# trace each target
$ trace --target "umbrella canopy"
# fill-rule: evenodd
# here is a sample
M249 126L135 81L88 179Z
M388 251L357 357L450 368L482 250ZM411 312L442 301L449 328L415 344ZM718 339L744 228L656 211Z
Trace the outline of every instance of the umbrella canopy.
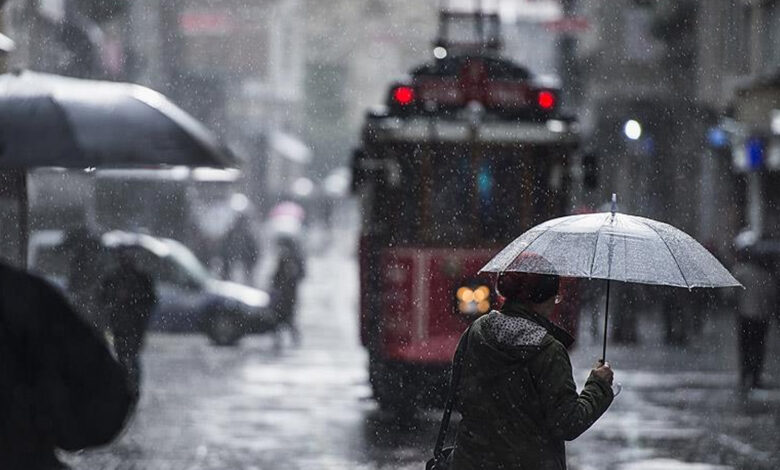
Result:
M569 216L550 220L534 227L521 235L489 261L480 271L490 273L523 272L546 274L556 274L560 276L607 280L604 338L602 360L606 361L607 329L609 315L609 287L612 280L628 282L685 287L736 287L741 285L721 264L714 256L689 235L668 224L641 217L616 213L616 198L613 193L612 212Z
M78 79L26 71L0 75L0 167L13 168L26 168L49 166L77 168L176 165L219 167L233 166L234 162L230 154L206 127L160 94L150 89L134 84Z
M741 285L721 264L713 255L689 235L671 225L642 217L607 212L602 213L568 216L550 220L532 228L516 239L483 267L480 272L500 273L505 272L531 272L581 278L613 280L638 283L686 287L728 287ZM539 257L549 262L540 264ZM522 256L532 253L539 256Z

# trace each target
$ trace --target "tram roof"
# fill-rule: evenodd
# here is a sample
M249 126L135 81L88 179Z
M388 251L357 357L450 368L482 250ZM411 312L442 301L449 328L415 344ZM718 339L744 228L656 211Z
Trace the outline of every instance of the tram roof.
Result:
M370 118L366 124L366 133L372 140L380 142L430 143L435 142L447 143L474 142L500 144L555 145L573 146L579 142L579 127L576 121L553 119L544 121L488 120L476 123L466 121L431 117L401 117L387 116Z

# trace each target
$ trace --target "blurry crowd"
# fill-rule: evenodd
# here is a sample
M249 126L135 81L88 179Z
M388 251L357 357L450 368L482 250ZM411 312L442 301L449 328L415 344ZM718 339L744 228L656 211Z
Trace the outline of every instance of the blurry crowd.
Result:
M139 256L139 247L131 244L108 246L102 238L83 226L65 232L60 249L66 254L66 279L58 286L27 273L0 264L0 398L0 467L12 469L49 469L62 468L54 449L75 450L105 444L114 439L132 415L141 395L141 353L148 327L159 298L159 273ZM270 304L266 307L272 320L275 350L283 347L283 334L289 334L293 345L299 345L301 338L295 319L298 286L305 273L304 259L297 238L301 234L288 230L274 233L275 254L270 283ZM259 248L254 230L248 217L239 217L225 237L221 252L221 276L253 284L259 259Z

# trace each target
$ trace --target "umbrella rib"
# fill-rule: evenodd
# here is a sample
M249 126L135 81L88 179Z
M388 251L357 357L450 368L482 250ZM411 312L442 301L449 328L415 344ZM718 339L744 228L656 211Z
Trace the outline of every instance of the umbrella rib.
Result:
M598 229L596 232L595 242L593 250L593 253L590 265L589 275L589 279L592 278L593 270L595 263L596 254L601 231L604 225L603 222L602 224Z
M177 130L189 140L195 143L201 152L215 154L223 166L228 167L234 163L225 153L218 141L208 134L209 130L200 122L183 110L178 108L170 102L163 96L155 92L147 93L138 93L130 94L134 100L151 109L177 125ZM161 101L156 104L149 99L150 96Z
M654 227L650 224L644 221L640 221L652 230L657 234L659 238L665 245L677 267L686 286L690 288L691 287L688 282L674 254L669 245L666 241Z
M47 94L46 97L52 104L55 111L59 114L63 121L70 135L74 145L77 149L80 146L79 137L75 130L70 118L65 110L54 97L52 94ZM84 155L82 151L82 158Z

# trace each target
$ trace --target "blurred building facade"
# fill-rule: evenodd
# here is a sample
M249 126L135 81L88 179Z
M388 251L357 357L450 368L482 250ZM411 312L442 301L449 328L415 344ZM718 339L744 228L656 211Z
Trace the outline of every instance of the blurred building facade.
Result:
M226 139L246 158L244 190L257 202L286 197L297 179L307 176L319 180L348 160L367 107L383 101L389 82L430 57L439 7L448 4L467 8L477 2L421 2L410 0L259 0L249 4L235 0L149 0L103 2L96 0L9 0L4 9L10 35L17 40L17 50L10 56L10 65L79 76L136 81L164 92ZM761 0L685 0L674 2L646 0L501 0L480 2L502 13L507 54L541 74L562 75L567 102L579 116L587 139L583 154L595 157L598 179L583 182L585 187L577 202L595 209L617 191L622 209L666 220L725 251L734 233L747 224L746 212L727 209L744 204L747 172L734 171L732 142L722 146L711 132L731 110L739 110L740 97L750 95L751 83L766 88L778 63L778 2Z
M780 2L776 0L764 1L743 0L709 7L702 16L702 30L719 31L710 42L700 41L700 53L703 58L701 72L701 99L709 103L722 116L718 125L713 128L714 136L724 137L711 142L711 152L730 169L719 174L727 175L732 193L730 202L736 207L730 225L741 232L736 243L737 247L755 244L763 259L754 261L764 263L776 275L780 274Z
M778 2L745 0L660 2L648 0L568 0L570 17L588 25L574 34L576 44L572 85L587 139L585 152L597 156L599 173L598 182L585 190L584 201L595 208L613 192L618 192L623 209L667 221L689 232L718 252L728 252L736 234L745 223L743 211L732 209L743 202L744 178L734 174L730 148L719 140L721 119L739 107L745 89L753 82L767 83L763 78L776 73L780 48ZM765 127L769 125L769 111L763 111Z
M10 0L6 6L6 25L19 46L10 57L10 66L80 77L136 82L162 92L209 127L241 157L244 178L224 190L227 204L231 191L245 192L261 213L266 199L282 199L295 179L305 174L311 152L299 137L302 126L303 26L300 0L265 0L252 3L210 0L139 0L135 2L91 0ZM189 189L177 182L165 185L168 189L178 187L181 191L164 191L166 213L159 227L133 219L135 223L160 235L184 238L191 228L186 222ZM83 201L95 198L97 183L82 185L80 175L74 175L79 183L60 188L58 197L53 199L44 193L34 195L43 202L39 219L58 225L48 216L59 213L53 205L80 207ZM131 183L139 191L151 191L154 183ZM74 217L67 220L90 224L91 215ZM45 193L46 182L32 186ZM99 200L92 207L103 207ZM52 178L47 174L36 178Z
M618 193L621 210L664 220L689 232L728 264L733 263L737 237L773 241L763 246L779 246L780 234L780 108L780 2L751 0L686 0L666 2L651 0L564 0L566 22L580 26L571 33L573 56L565 73L586 135L582 164L598 176L583 179L582 202L597 210L613 191ZM624 315L615 322L617 339L632 340L633 319ZM776 247L771 261L779 272L780 251Z
M578 93L576 98L586 140L585 152L596 155L600 174L597 182L583 198L594 210L614 192L618 194L619 205L623 210L669 221L685 230L689 230L694 208L690 193L695 190L695 161L690 157L701 144L695 136L704 134L696 129L698 110L692 91L695 85L690 77L693 72L687 40L688 31L680 31L676 37L659 32L658 13L651 4L629 0L608 1L584 0L576 3L571 14L587 22L587 26L578 34L574 64L576 71L573 87Z
M304 32L300 21L302 4L300 0L266 0L250 3L234 1L196 0L141 0L133 4L127 20L138 56L143 58L136 81L161 89L178 103L217 132L243 158L242 167L244 174L240 187L261 210L289 191L290 182L304 174L309 161L301 158L300 148L307 145L301 141L303 90L303 44ZM296 143L291 146L274 145L280 137ZM293 147L297 152L290 155Z
M435 33L437 2L418 2L411 0L334 0L330 1L306 0L305 21L307 34L305 68L306 112L305 135L315 154L315 177L323 177L331 170L346 163L352 149L358 140L360 127L367 107L381 103L391 80L403 76L406 70L430 57L430 45Z
M556 42L559 32L550 25L560 18L561 8L558 0L467 0L435 1L395 0L334 0L328 1L306 0L304 11L307 35L306 45L304 134L313 149L315 177L321 177L334 168L346 164L352 148L357 144L364 115L369 107L384 103L390 83L404 76L413 68L432 59L433 43L437 34L439 8L447 8L468 10L481 6L490 11L498 11L502 17L502 29L505 42L504 53L540 75L557 75L559 63Z
M762 168L753 168L748 171L744 164L751 135L770 136L771 110L780 108L777 96L777 84L772 98L771 76L776 76L780 70L780 2L742 0L723 2L694 2L698 5L696 25L700 35L696 45L697 67L697 99L717 118L708 131L708 144L702 154L704 165L702 178L705 183L700 197L701 211L700 225L703 232L712 236L720 232L719 248L726 253L733 247L734 237L741 231L752 226L760 231L761 217L754 209L760 208L763 199L769 195L755 187L751 190L750 186L761 179ZM755 100L755 91L765 99ZM777 201L780 193L772 197Z

